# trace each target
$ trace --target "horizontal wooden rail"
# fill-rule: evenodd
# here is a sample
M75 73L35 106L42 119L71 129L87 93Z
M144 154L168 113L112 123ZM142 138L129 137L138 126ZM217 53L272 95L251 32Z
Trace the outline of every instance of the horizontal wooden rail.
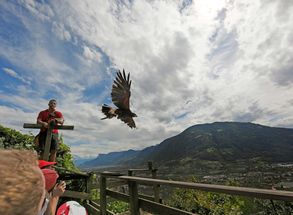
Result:
M84 192L80 192L67 190L63 193L62 197L78 198L79 199L90 199L90 195L89 194Z
M94 210L97 210L95 211L100 212L100 205L93 201L89 201L91 202L86 203L92 207L90 208L94 208ZM107 215L114 215L116 214L108 210L106 212Z
M43 127L39 124L28 123L24 123L23 126L23 128L35 128L35 129ZM66 130L73 130L74 128L74 126L72 125L57 125L58 130L59 129Z
M146 199L145 196L141 195L140 194L138 199L139 201L139 206L144 210L149 212L161 214L176 215L193 215L193 213L191 213L178 209L164 205L159 203L153 202L153 200ZM123 193L110 190L107 189L106 192L107 195L118 200L123 201L129 203L130 201L130 196L126 194Z
M111 197L115 199L129 203L129 195L119 192L114 191L107 189L106 190L106 194Z
M149 172L152 170L148 169L130 169L127 171L141 172Z
M110 188L117 187L125 185L127 185L127 181L125 180L116 181L118 180L114 181L107 182L107 186Z
M157 214L179 215L196 215L196 214L185 211L175 208L165 205L148 200L140 198L139 199L139 204L142 209L149 212Z
M104 176L108 178L117 178L119 176L125 176L123 174L118 172L113 172L105 171L101 173L100 172L101 176Z
M138 177L126 176L118 176L117 178L130 181L137 182L138 184L153 185L155 184L171 186L180 188L195 189L204 191L222 193L234 195L246 196L265 199L278 200L289 201L293 201L293 192L287 191L272 190L242 187L229 186L221 185L206 184L198 183L187 182L175 181L155 179Z
M108 189L106 189L106 194L111 197L118 200L126 202L130 203L129 202L129 195L128 195L124 193L119 192L110 190ZM144 195L142 194L138 194L139 198L146 199L146 200L155 201L155 200L153 196ZM162 203L162 199L160 199L160 203Z
M97 212L97 215L100 211L100 210L90 203L86 203L87 207L91 208L92 211L93 209L96 215Z
M100 210L100 205L97 203L93 201L90 201L90 203L94 206L99 210Z

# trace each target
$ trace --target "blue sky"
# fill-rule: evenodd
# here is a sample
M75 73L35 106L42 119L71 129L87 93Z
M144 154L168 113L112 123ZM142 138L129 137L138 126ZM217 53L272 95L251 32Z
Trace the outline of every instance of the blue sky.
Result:
M157 144L169 137L177 134L192 125L220 121L232 121L251 122L271 126L293 128L293 29L293 2L289 0L278 1L268 0L200 0L196 1L186 0L126 1L110 0L106 1L76 0L50 1L17 0L9 1L0 1L0 124L24 132L30 132L22 128L23 122L34 123L39 111L47 108L48 100L55 97L58 101L58 110L62 111L66 124L75 126L74 131L61 131L65 141L71 148L73 154L85 157L96 156L100 153L132 149L138 149ZM119 120L99 120L103 116L100 110L103 103L111 104L111 86L117 70L122 68L131 73L132 84L131 109L139 116L135 120L138 128L131 130Z

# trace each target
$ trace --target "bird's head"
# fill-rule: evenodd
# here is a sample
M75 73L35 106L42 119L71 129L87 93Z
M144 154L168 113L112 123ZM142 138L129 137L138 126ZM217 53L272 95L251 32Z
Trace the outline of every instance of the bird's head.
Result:
M136 117L138 116L134 113L132 113L132 117Z

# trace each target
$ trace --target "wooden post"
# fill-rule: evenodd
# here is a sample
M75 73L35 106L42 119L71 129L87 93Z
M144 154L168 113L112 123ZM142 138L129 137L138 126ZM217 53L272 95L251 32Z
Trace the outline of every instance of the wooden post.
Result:
M129 188L130 202L129 207L130 205L130 214L133 215L140 215L138 200L138 187L136 182L134 181L129 181L128 184Z
M148 169L151 170L153 169L153 162L152 161L148 161Z
M156 184L155 183L153 187L154 191L154 198L155 202L158 202L159 204L160 200L160 196L159 194L160 190L159 192L160 188L160 185ZM157 178L157 169L152 169L152 178L155 179Z
M154 201L159 203L160 201L159 191L160 185L156 184L153 185L154 195ZM154 179L158 178L157 177L157 170L159 170L153 167L153 162L151 161L148 162L148 167L151 172L153 180Z
M133 176L133 171L132 170L128 170L128 176Z
M42 159L47 161L49 160L49 156L51 145L52 133L53 127L50 125L49 124L47 131L45 146L44 153L43 152L43 157Z
M91 172L90 172L88 177L86 179L86 192L89 193L90 193L91 190L93 186L92 184L93 182L93 178L94 174Z
M106 195L106 178L102 173L100 176L100 204L101 209L100 207L100 215L106 215L107 213L107 209L106 209L107 204Z

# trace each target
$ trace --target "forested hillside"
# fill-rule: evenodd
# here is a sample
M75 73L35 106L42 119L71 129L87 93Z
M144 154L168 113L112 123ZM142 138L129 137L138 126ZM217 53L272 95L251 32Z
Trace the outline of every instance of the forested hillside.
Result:
M128 166L133 164L137 165L140 164L142 165L151 160L159 165L164 166L182 167L182 165L197 169L208 168L213 168L216 164L220 167L229 166L234 163L251 160L269 163L288 162L293 162L293 129L271 127L250 123L226 122L217 122L210 124L203 124L191 126L181 133L173 137L168 138L159 144L154 146L148 147L140 151L132 151L114 152L104 155L100 155L95 160L84 163L84 167L98 167L106 164L110 166L119 165L124 165Z

